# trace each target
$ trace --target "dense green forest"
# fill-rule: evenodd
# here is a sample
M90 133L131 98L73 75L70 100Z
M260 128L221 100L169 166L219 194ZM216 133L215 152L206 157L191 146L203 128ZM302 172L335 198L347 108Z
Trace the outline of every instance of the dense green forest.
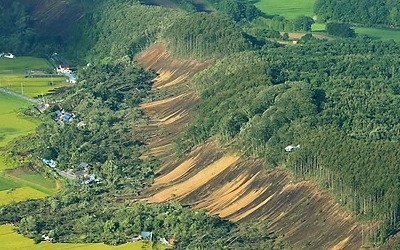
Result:
M356 23L371 26L378 25L382 25L396 27L400 24L400 16L399 12L400 8L400 2L395 0L351 0L347 1L333 0L316 0L314 11L320 21L339 21L351 23Z
M82 17L73 29L74 35L64 52L73 57L93 64L78 71L79 83L54 98L64 100L60 105L64 111L74 114L74 122L59 122L55 112L59 107L50 108L40 116L43 122L37 129L37 133L20 139L8 147L9 157L24 162L34 161L39 166L43 157L57 160L59 170L77 169L81 162L90 163L89 171L99 177L100 183L83 184L71 182L63 193L38 201L27 201L0 208L1 223L10 222L19 224L19 232L38 241L37 234L50 233L56 242L105 242L113 245L125 242L142 230L150 230L162 237L173 237L177 239L177 248L202 248L219 249L228 244L233 249L256 249L277 247L272 234L259 234L260 230L269 231L252 225L236 225L201 211L193 211L176 203L160 204L128 203L119 198L123 194L136 195L152 178L159 164L158 159L140 157L146 150L145 135L135 133L135 127L145 123L145 118L137 106L150 94L154 72L146 71L132 61L134 55L156 41L163 41L176 56L187 58L212 58L217 62L194 77L194 86L198 91L202 100L196 109L198 115L177 143L178 155L182 155L193 147L211 138L216 138L221 145L229 145L249 156L262 157L267 168L282 166L291 170L298 179L314 179L321 187L331 191L338 201L361 219L381 222L376 230L368 232L371 243L380 243L400 230L400 171L398 163L400 133L398 105L400 98L400 43L375 41L365 37L319 41L306 36L295 46L283 46L264 40L265 30L249 34L247 22L259 15L247 1L209 1L217 11L210 14L193 12L190 7L183 10L141 5L136 1L112 1L98 2ZM12 11L0 16L9 24L21 20L17 30L11 30L4 23L0 24L0 35L11 34L0 46L3 51L14 50L12 39L23 41L28 47L20 46L20 53L36 51L35 44L42 44L34 32L29 33L30 15L22 5L15 4ZM371 15L356 15L356 10L348 7L359 20L353 20L336 6L329 7L321 0L316 3L316 11L323 19L372 24L395 25L397 2L388 2L381 15L371 23ZM303 16L291 23L279 17L274 17L274 25L290 24L293 30L308 30L313 21ZM362 11L378 14L372 2L365 1ZM287 145L301 145L291 152L284 151ZM90 1L74 1L86 6ZM42 169L53 175L52 170L46 167ZM60 43L50 43L48 49ZM321 9L331 10L324 14Z

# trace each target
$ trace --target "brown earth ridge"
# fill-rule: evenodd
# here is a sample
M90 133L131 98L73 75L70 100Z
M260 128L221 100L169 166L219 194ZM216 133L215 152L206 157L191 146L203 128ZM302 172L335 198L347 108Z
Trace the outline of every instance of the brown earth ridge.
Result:
M144 190L143 196L147 202L162 202L175 199L196 208L207 209L211 213L236 222L254 221L260 223L267 223L271 231L275 232L279 239L287 242L295 249L361 249L363 244L362 226L327 193L318 188L312 181L295 181L285 169L277 169L268 171L263 168L262 160L243 157L218 147L212 139L194 149L182 159L177 160L174 156L173 140L187 127L193 116L193 106L199 102L199 96L191 86L190 80L193 75L211 65L210 61L206 62L174 59L161 43L152 45L135 59L146 68L154 70L158 73L154 86L155 92L173 93L165 98L145 103L141 106L143 110L151 119L144 130L152 135L147 142L150 148L149 154L159 157L164 163L157 173L153 184Z

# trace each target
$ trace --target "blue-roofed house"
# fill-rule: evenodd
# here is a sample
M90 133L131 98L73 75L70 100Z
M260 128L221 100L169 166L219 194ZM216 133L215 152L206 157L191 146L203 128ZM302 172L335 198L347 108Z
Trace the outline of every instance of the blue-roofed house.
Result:
M69 113L65 114L64 115L63 117L64 121L70 121L71 117L72 118L71 114L67 114Z

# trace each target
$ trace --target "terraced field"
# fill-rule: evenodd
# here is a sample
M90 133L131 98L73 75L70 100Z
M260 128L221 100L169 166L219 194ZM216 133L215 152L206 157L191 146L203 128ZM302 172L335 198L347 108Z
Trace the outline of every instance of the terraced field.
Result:
M151 118L146 131L154 134L147 140L153 154L158 156L165 162L158 172L154 183L142 193L143 199L149 202L161 202L173 199L179 200L196 208L205 208L211 212L236 222L242 222L255 220L269 225L271 230L278 234L280 240L287 241L296 249L360 249L362 245L362 225L358 224L351 215L339 206L329 194L321 191L316 185L309 181L294 181L285 169L281 168L270 171L263 169L261 160L245 158L220 148L211 140L195 149L182 159L178 160L174 157L172 142L191 120L194 114L192 108L200 99L191 86L190 78L197 73L213 63L174 59L161 44L156 44L136 59L146 67L155 70L159 75L156 79L155 88L160 94L160 99L143 104L142 109ZM162 93L175 93L164 97Z

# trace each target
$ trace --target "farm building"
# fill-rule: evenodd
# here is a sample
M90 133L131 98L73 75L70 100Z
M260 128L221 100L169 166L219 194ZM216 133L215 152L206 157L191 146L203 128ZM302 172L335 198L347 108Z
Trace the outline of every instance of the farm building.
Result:
M69 65L67 64L60 64L59 66L58 64L57 70L56 68L57 73L62 74L66 74L71 73L71 70Z

